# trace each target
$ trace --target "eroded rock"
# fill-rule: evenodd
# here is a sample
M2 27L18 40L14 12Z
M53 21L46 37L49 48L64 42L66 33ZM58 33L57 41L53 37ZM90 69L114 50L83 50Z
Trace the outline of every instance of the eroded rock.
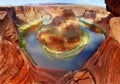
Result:
M15 23L16 19L17 21L16 13L14 7L0 7L0 11L6 11L7 12L9 16L11 16ZM1 17L0 16L0 18L1 18Z
M106 6L107 10L111 12L114 16L120 16L120 3L119 5L120 1L120 0L105 0L106 4Z
M59 9L56 14L55 17L55 19L54 17L52 23L49 24L45 26L39 31L37 36L40 42L44 45L48 46L48 47L57 51L65 51L70 50L74 48L78 45L79 45L81 36L81 29L79 23L79 22L75 16L75 15L72 10L68 9Z
M39 84L43 83L47 84L47 83L51 84L55 84L57 79L61 77L64 73L63 71L58 71L43 69L34 65L26 53L22 50L20 46L18 34L16 30L15 26L12 19L9 15L9 14L2 20L0 20L0 84L26 84L35 83Z
M68 84L67 82L70 82L68 83L71 84L77 84L75 83L80 84L119 84L120 82L120 78L119 80L120 74L120 64L119 66L120 62L120 38L119 40L120 35L119 31L120 23L120 18L116 17L115 17L110 20L110 32L107 38L106 39L101 45L96 53L83 65L82 69L80 69L80 71L75 72L71 73L74 74L70 79L69 76L64 78L64 77L59 80L59 82L62 81L62 83L67 84Z
M87 70L85 69L89 70L87 71L91 73L96 83L97 84L119 84L119 79L116 78L119 78L120 74L120 73L115 71L118 70L119 70L120 65L119 64L119 60L120 60L119 56L120 52L120 46L119 42L114 39L115 38L108 37L104 43L103 41L103 43L99 49L94 55L94 56L91 57L88 62L84 65L82 70Z
M111 26L110 32L110 36L114 38L120 43L120 31L119 33L120 29L120 17L113 17L112 19L111 17L110 24L110 28Z
M96 17L96 11L92 10L85 10L84 14L81 16L84 17L86 19L93 19L93 21Z
M3 18L2 16L0 22L0 84L10 84L8 83L15 84L20 84L18 83L26 84L33 83L42 84L40 83L49 84L55 84L57 80L58 82L56 83L61 84L105 84L120 84L120 60L120 41L119 36L120 38L119 29L119 20L120 18L112 18L110 21L110 33L107 38L102 44L98 50L88 61L83 67L80 71L76 71L68 73L66 74L68 75L63 76L63 72L59 71L55 71L43 69L36 66L30 61L28 56L23 52L19 45L19 41L18 34L16 31L15 27L9 15L3 14ZM120 7L116 5L116 7L112 8L112 12L114 12L114 15L119 15L119 9L117 7ZM106 0L109 5L109 1L112 4L110 1L114 1L118 3L116 4L119 4L119 1L111 0Z
M7 13L6 11L0 11L0 20L2 20L6 17Z
M59 80L63 82L63 84L68 84L68 83L65 83L68 82L69 80L69 83L70 84L77 84L75 83L80 84L119 84L120 78L119 80L120 74L119 69L120 71L120 64L119 66L120 60L120 43L116 40L114 38L108 37L102 44L98 51L87 61L81 70L76 72L76 74L75 74L69 79L69 76L64 78L64 76L61 80ZM63 81L67 81L65 82ZM78 81L75 81L76 80Z
M110 31L110 27L109 23L111 18L114 17L113 14L109 14L107 17L102 19L101 21L97 22L97 24L98 24L104 29L107 34L108 35Z

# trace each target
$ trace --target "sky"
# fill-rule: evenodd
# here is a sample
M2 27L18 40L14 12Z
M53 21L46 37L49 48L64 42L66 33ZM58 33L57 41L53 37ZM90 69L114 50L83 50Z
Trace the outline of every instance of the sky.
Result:
M31 4L45 3L67 3L80 4L88 4L93 5L106 7L105 6L104 0L0 0L0 6L4 6L11 5L11 6L16 5Z

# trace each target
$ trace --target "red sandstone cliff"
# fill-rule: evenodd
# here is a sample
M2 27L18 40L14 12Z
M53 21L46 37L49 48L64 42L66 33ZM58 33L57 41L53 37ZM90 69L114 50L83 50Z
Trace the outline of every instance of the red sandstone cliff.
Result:
M43 69L34 65L32 63L27 55L20 47L19 41L18 34L16 31L16 29L12 19L11 18L5 11L3 12L2 10L2 14L0 11L0 84L29 84L33 83L42 84L55 84L57 81L57 84L101 84L120 84L120 55L120 32L119 34L120 28L120 18L112 18L110 21L110 30L109 34L107 38L101 45L97 52L85 63L81 70L70 72L63 76L64 73L59 71L55 71ZM117 16L120 14L116 13L114 15L118 14L117 15ZM113 11L112 11L113 13L115 12ZM107 23L109 21L108 19ZM113 10L115 9L110 9Z
M59 71L55 71L43 69L38 67L34 65L28 57L26 53L24 52L23 51L20 47L19 41L18 34L16 30L15 25L13 23L12 18L8 15L4 15L8 13L6 11L2 11L2 13L0 13L0 17L4 17L1 19L0 20L0 84L31 84L35 83L39 84L43 83L47 84L47 83L51 84L55 84L56 80L58 80L58 78L62 76L63 73Z
M71 73L73 72L67 74L58 81L58 84L120 84L120 40L119 36L120 38L120 32L119 34L120 28L120 18L112 18L110 21L110 33L106 40L103 42L98 50L84 65L79 71L75 72Z

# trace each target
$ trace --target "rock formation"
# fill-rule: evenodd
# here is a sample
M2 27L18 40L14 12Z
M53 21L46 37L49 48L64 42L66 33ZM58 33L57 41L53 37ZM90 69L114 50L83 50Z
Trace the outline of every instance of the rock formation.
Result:
M115 16L120 16L120 0L105 0L107 10L111 12L113 12L111 13Z
M95 19L96 17L96 12L93 10L85 10L84 14L81 16L84 17L86 19Z
M57 11L57 15L54 16L52 23L49 24L45 26L39 31L37 36L38 36L39 41L44 45L48 46L52 49L59 51L65 51L70 50L74 48L79 45L80 41L81 33L81 29L79 23L79 22L75 16L75 15L72 10L68 9L60 9Z
M16 15L18 19L17 24L21 25L28 24L33 21L37 20L39 22L41 20L42 16L41 15L41 11L40 7L30 6L18 6L14 8L16 12Z
M84 65L80 70L72 72L67 73L60 71L49 70L43 69L33 64L26 53L21 49L20 45L18 32L16 30L15 25L8 11L6 13L6 10L2 10L1 12L0 10L0 84L28 84L32 83L41 84L77 84L120 84L120 55L120 32L119 34L120 28L120 18L116 17L105 21L105 23L109 21L110 20L110 26L108 30L109 31L110 30L109 34L105 41L103 42L98 50ZM120 7L119 5L120 1L118 0L105 0L107 5L107 9L115 16L120 16ZM64 73L65 75L63 76Z
M19 40L17 30L16 32L15 24L14 26L12 18L8 15L6 11L0 11L0 17L2 17L2 19L0 19L0 84L29 84L34 83L39 84L43 83L47 84L47 83L51 84L55 84L56 80L58 80L58 78L62 76L63 72L59 71L55 71L43 69L38 67L32 63L27 54L21 49Z
M120 12L119 0L106 0L107 8L113 15L108 16L108 18L103 21L106 23L106 21L108 26L103 26L105 27L109 27L109 29L106 29L110 32L109 33L106 39L101 45L98 50L83 66L79 71L76 71L68 73L58 81L58 84L90 84L119 84L120 82L120 64L120 33L119 34L120 28L120 18L116 17L113 17L114 16L118 16L120 15L119 10ZM112 16L113 18L111 18Z
M112 17L114 17L113 14L109 14L106 18L104 18L100 21L97 22L97 24L98 24L104 29L108 36L110 29L110 27L109 22Z
M118 1L112 0L106 0L107 7L112 14L110 14L107 18L103 20L104 23L101 24L103 24L105 23L104 27L109 33L107 38L106 39L101 45L97 52L89 59L79 71L71 72L67 74L58 81L58 84L90 84L119 84L120 82L120 65L119 66L120 60L120 32L119 34L120 28L120 18L113 16L119 16L120 7L119 4L119 0Z
M75 72L71 73L73 72L67 74L57 82L60 84L77 84L75 83L80 84L119 84L120 82L120 64L119 66L120 60L120 40L119 36L120 38L120 32L119 34L120 28L120 18L112 18L110 21L110 33L108 37L106 39L101 45L97 52L86 62L80 71Z
M14 7L0 7L0 11L5 11L11 16L14 21L16 21L17 20L16 13L14 9Z

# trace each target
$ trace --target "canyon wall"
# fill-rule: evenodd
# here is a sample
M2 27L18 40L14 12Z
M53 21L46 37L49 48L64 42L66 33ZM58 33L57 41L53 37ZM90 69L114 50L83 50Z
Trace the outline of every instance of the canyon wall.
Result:
M30 61L28 54L24 52L20 46L19 35L13 22L13 20L9 14L5 11L0 11L0 17L3 17L0 20L0 84L39 84L43 83L47 84L47 83L51 84L55 84L59 77L60 78L64 73L63 71L59 71L49 70L43 69L33 64L31 60Z
M120 14L120 4L119 6L120 1L118 0L105 0L107 5L107 10L111 12L111 13L107 18L103 18L105 19L99 24L104 24L104 28L108 31L106 40L102 43L97 52L83 65L82 69L81 69L77 71L67 73L66 75L61 78L58 82L58 84L120 84L120 64L120 32Z
M42 19L48 17L46 16L54 17L55 10L60 8L71 9L72 9L76 16L82 16L86 10L94 10L97 16L96 17L97 21L98 20L102 18L107 16L108 14L108 13L105 9L105 8L97 6L90 6L84 5L86 6L82 5L66 5L68 6L62 5L32 5L30 6L18 6L14 7L15 11L16 11L16 15L19 20L18 19L18 24L20 25L24 23L24 24L28 24L32 21L37 20L39 21L42 20Z
M75 83L80 84L119 84L120 82L120 64L119 66L120 62L120 33L119 34L120 28L120 18L117 18L115 17L110 20L110 32L108 36L104 42L103 42L96 53L83 65L82 69L81 69L78 71L72 72L67 74L58 81L59 84L77 84Z
M106 23L110 26L109 33L106 39L101 45L96 53L83 65L82 69L71 72L73 71L71 71L66 74L64 73L67 73L63 71L59 71L49 70L43 69L33 64L26 53L22 50L20 46L19 35L17 31L11 15L6 10L2 10L1 12L0 10L0 84L35 84L62 84L109 84L120 84L120 58L120 33L119 34L120 28L120 18L116 17L111 18L113 19L105 20L109 23ZM35 13L44 9L39 9L37 10L33 8L26 7L27 10L23 10L25 9L21 7L16 7L15 9L17 12L17 18L18 18L24 22L28 23L33 20L39 17L41 18L41 14L37 13ZM106 0L107 6L110 12L111 11L114 16L119 16L119 12L118 12L120 7L116 5L115 7L117 7L115 12L114 6L115 5L117 0L116 0L114 5L109 5L112 4ZM30 11L35 11L32 13L28 11ZM112 3L113 0L111 0ZM29 18L32 17L34 18Z

